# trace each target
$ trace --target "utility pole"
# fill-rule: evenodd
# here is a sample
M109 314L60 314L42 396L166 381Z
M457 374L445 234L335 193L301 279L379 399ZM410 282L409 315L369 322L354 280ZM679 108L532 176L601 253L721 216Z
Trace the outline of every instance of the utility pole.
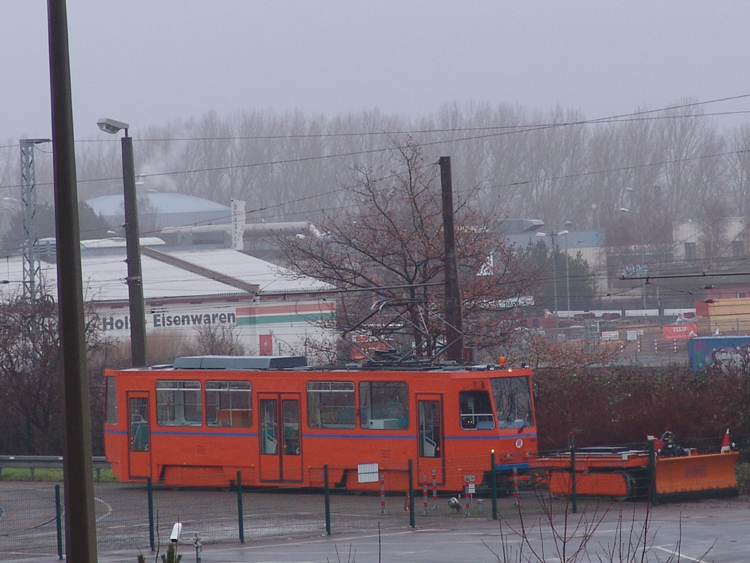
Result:
M66 562L71 563L94 563L98 562L97 551L93 481L90 409L84 316L77 189L66 0L48 0L48 24L55 207L57 243L58 301L63 370L62 400L63 456L65 495L65 536Z
M462 311L455 245L454 214L452 192L452 181L450 157L440 157L439 162L441 173L443 220L445 254L444 259L445 282L446 345L447 343L446 359L458 362L463 362L463 338Z

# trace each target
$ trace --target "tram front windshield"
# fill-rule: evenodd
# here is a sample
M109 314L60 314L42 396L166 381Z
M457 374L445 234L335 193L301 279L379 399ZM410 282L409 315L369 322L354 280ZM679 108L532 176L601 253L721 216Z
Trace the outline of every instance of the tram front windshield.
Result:
M528 376L496 378L491 379L491 388L496 409L499 428L504 429L514 428L521 429L534 425L530 387Z

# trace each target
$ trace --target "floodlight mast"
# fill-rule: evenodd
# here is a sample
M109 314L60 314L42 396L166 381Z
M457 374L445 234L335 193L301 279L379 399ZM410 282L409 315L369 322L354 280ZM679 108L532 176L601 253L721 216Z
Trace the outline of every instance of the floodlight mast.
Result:
M41 288L41 278L39 258L36 253L38 240L38 234L36 214L36 204L34 150L35 145L43 143L51 142L51 139L20 139L21 159L21 199L23 213L22 217L23 239L23 283L24 295L33 305L39 297L38 293Z
M146 341L146 324L143 291L136 188L132 139L128 134L129 124L109 118L102 118L96 123L102 131L111 134L117 134L121 129L125 133L121 140L123 173L125 225L127 260L127 279L129 299L131 350L131 362L133 367L142 367L147 365Z

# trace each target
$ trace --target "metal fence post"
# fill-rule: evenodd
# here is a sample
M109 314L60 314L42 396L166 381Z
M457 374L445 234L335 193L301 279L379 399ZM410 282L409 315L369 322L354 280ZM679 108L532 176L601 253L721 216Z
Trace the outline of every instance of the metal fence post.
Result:
M576 514L578 511L578 494L576 491L576 446L570 446L570 490L571 494L570 497L573 504L573 514Z
M658 503L658 496L656 488L656 461L654 445L654 440L648 440L649 468L649 499L652 506L656 506Z
M55 485L55 497L56 517L57 539L58 557L61 561L63 558L63 546L62 523L62 515L61 496L60 485Z
M152 480L149 476L147 479L148 506L149 526L149 533L150 547L152 552L155 551L155 539L154 518L153 495L153 487Z
M415 499L414 492L413 469L413 464L412 459L408 459L409 496L410 527L415 528L416 524L415 517Z
M242 486L242 482L241 471L237 470L237 497L238 515L239 537L241 543L245 543L244 532L244 524L243 503L242 494L243 496Z
M491 456L491 482L492 504L492 520L498 520L497 503L497 472L495 458L495 453L492 449Z
M324 466L324 481L325 503L325 508L326 534L331 536L331 527L330 504L330 500L329 477L328 466L326 463Z

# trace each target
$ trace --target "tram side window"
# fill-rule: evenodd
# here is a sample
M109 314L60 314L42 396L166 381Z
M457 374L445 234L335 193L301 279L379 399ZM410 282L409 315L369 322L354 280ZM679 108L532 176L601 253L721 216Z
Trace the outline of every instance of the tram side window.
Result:
M107 376L105 379L106 387L106 423L110 425L117 425L117 402L116 383L115 378L111 376Z
M483 430L495 428L495 423L488 391L473 390L459 392L460 418L461 428L471 430Z
M491 378L491 387L496 408L500 428L515 428L520 429L534 425L532 410L532 402L529 381L527 377L509 377L505 378Z
M308 424L310 428L356 428L355 405L355 387L353 382L338 382L312 381L307 383L308 411Z
M363 429L407 429L409 425L409 414L408 385L404 382L360 382L359 386L360 396L360 424Z
M215 427L245 428L252 426L252 416L251 383L247 381L207 381L206 386L206 415L207 425Z
M202 420L201 385L199 381L158 380L156 384L157 408L157 423L161 426L201 426Z

